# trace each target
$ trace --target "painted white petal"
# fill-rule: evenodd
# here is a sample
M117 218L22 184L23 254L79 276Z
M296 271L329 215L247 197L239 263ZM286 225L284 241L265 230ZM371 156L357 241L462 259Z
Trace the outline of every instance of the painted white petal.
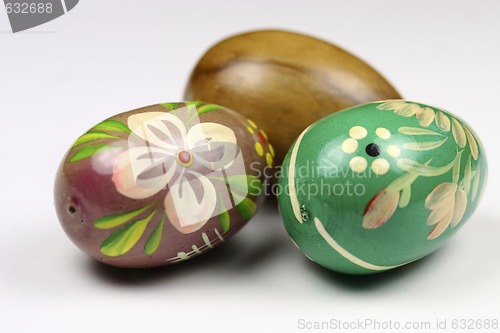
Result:
M422 111L417 115L417 119L421 126L426 127L427 127L434 121L435 117L435 111L430 108L426 107L420 110Z
M399 202L399 207L402 208L406 207L409 203L411 196L411 186L407 186L402 189Z
M418 176L410 173L406 173L401 176L397 178L387 186L387 191L391 192L395 192L400 191L404 188L407 187L411 187L412 183L418 178Z
M393 214L398 206L399 198L399 192L388 192L387 190L383 190L376 195L368 204L365 210L362 226L367 229L372 229L377 228L381 226L386 223Z
M149 147L136 147L128 150L132 171L139 186L151 188L163 188L167 183L171 182L174 173L178 165L175 161L176 156L168 151L155 147L151 146Z
M214 123L199 123L192 127L187 134L186 142L188 149L193 152L197 161L206 167L212 170L217 170L229 166L234 160L239 152L235 134L231 129L223 125Z
M167 216L174 227L183 234L195 232L205 225L213 215L217 200L216 190L210 180L204 176L193 172L197 179L189 181L185 178L171 186L169 192L166 197L164 203Z
M464 148L466 144L466 136L463 127L456 119L452 118L452 130L453 136L457 144L460 148Z
M459 188L458 188L456 193L455 196L453 214L451 221L451 227L454 227L458 225L462 219L466 209L467 205L467 195L463 189Z
M159 117L165 113L163 112L142 112L144 113L139 113L132 115L127 118L127 124L130 129L133 130L134 128L141 127L144 122L147 122L158 117Z
M472 158L473 156L474 160L477 160L478 156L478 145L476 140L474 136L470 130L465 126L463 126L468 140L471 152Z
M416 161L406 158L400 158L397 162L398 167L415 175L427 177L431 177L441 175L449 171L455 164L456 160L451 161L448 165L437 167L428 166L428 164L421 164Z
M195 125L189 129L186 139L187 148L189 149L197 147L206 145L207 142L216 142L229 143L236 144L237 142L235 134L233 130L226 126L220 124L209 122L204 123L200 123Z
M420 112L421 108L416 104L411 103L407 103L405 106L397 110L396 109L393 111L399 115L406 117L410 117L414 115L418 112Z
M446 204L449 204L453 202L455 193L457 189L457 185L452 183L447 182L443 182L435 187L432 191L427 197L425 201L425 207L429 209L433 209Z
M441 221L445 216L449 214L452 209L451 205L444 205L433 209L429 215L427 220L426 223L428 225L434 225Z
M130 198L137 199L141 199L149 197L157 193L164 188L174 173L175 169L169 169L167 173L161 174L146 181L142 182L137 179L138 175L145 170L152 167L155 162L162 164L160 162L145 158L141 159L140 157L151 152L145 147L139 147L130 149L121 153L116 159L113 168L113 174L112 179L118 192ZM162 150L151 148L155 153L163 153Z
M128 118L128 125L132 132L139 137L145 142L144 145L148 145L152 144L165 149L176 150L180 147L178 143L184 142L186 134L186 130L185 125L178 117L171 113L163 112L147 112L143 113L138 113L133 115Z
M469 156L468 160L467 161L463 177L463 188L466 194L468 194L470 190L471 183L472 177L472 171L471 164L472 156Z
M436 141L420 141L408 142L403 144L403 148L407 149L420 151L431 150L439 147L444 144L447 140L448 138L444 137L446 138Z
M452 218L453 212L452 210L449 210L447 214L437 223L428 236L427 239L430 240L437 238L439 236L446 230L450 223Z
M395 100L397 101L389 101L381 104L377 106L377 109L382 110L392 110L397 111L405 107L407 103L403 101Z
M442 136L442 134L426 129L422 128L414 127L409 127L403 126L398 129L398 132L402 134L409 135L433 135Z
M228 143L214 142L204 147L200 147L190 150L193 156L194 160L201 164L207 168L213 171L219 170L230 167L234 162L236 158L239 154L238 146L234 144Z
M449 117L447 115L440 111L438 111L435 115L435 117L436 125L442 130L446 132L447 132L451 129L451 125Z

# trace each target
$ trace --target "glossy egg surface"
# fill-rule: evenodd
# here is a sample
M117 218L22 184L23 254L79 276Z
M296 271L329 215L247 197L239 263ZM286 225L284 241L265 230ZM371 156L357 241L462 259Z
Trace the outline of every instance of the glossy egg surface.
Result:
M62 227L74 243L89 256L110 265L134 268L161 266L183 261L217 246L229 238L250 220L263 200L264 191L267 181L263 169L272 166L274 153L265 133L253 121L220 106L198 102L157 104L116 115L96 125L77 139L64 158L58 171L55 183L55 207Z
M240 34L221 41L206 52L199 61L192 73L186 88L185 98L207 101L228 107L247 117L255 120L271 137L276 149L276 164L280 165L288 149L295 139L308 125L329 114L359 104L381 100L402 98L394 87L379 73L367 63L350 53L328 42L312 37L288 31L265 30Z
M475 134L464 121L445 111L428 105L400 100L390 100L353 107L326 117L308 127L297 139L286 156L279 181L279 206L287 232L304 254L313 261L332 270L353 274L367 274L387 270L421 258L441 247L469 218L476 208L485 182L487 168L482 147Z

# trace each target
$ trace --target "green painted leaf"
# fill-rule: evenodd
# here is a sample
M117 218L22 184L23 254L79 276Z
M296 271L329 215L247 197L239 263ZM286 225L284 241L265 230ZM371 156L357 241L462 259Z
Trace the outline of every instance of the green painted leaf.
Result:
M465 126L464 125L465 134L466 132L467 139L469 143L471 153L474 160L477 160L479 152L478 151L478 145L476 140L470 129Z
M224 233L230 230L230 216L226 209L223 213L222 211L220 215L220 220L221 228Z
M147 255L149 255L155 252L158 248L160 244L162 236L163 228L165 217L165 215L163 215L161 220L150 235L146 242L145 246L144 251Z
M170 110L174 110L178 108L178 104L180 103L161 103L160 105Z
M134 222L115 232L104 241L101 245L100 249L102 253L108 256L114 257L122 255L128 252L139 240L142 236L148 224L156 211L154 211L145 218Z
M111 148L112 147L105 145L107 144L96 144L98 145L89 146L85 146L81 148L74 154L70 160L70 162L76 162L81 160L92 156L98 152L107 148Z
M225 206L221 195L219 193L218 197L220 205L220 222L223 233L227 232L230 228L230 216Z
M115 136L104 132L87 132L87 133L79 137L73 145L72 147L75 147L79 145L97 140L106 138L111 139L117 139L119 138Z
M204 103L200 101L187 101L189 102L185 102L188 111L187 114L188 114L187 121L188 125L190 123L200 115L200 113L198 113L198 107L200 107Z
M197 109L198 113L198 115L200 115L204 113L216 110L222 109L222 107L214 104L207 104L202 106Z
M443 136L442 134L435 132L431 130L422 128L414 127L400 127L398 130L399 133L407 135L432 135Z
M93 224L95 228L102 229L111 229L126 223L135 217L139 215L151 207L151 204L142 208L129 212L121 214L113 215L106 216L97 220Z
M187 122L188 124L196 118L198 117L197 109L197 105L195 104L188 104L186 105L187 109Z
M191 105L195 105L193 106L198 107L204 103L200 101L186 101L185 104L189 106Z
M239 212L243 219L247 221L251 219L255 214L257 209L255 202L248 198L244 198L237 206L237 208Z
M444 139L436 141L420 142L409 142L404 144L402 148L413 150L422 151L435 149L439 147L444 144L447 140L449 138L444 138Z
M117 132L121 132L129 134L131 133L131 131L128 127L128 126L121 122L116 120L109 120L109 119L100 123L92 128L91 131L102 131Z
M247 175L248 192L250 195L257 196L261 195L263 191L263 186L262 182L259 178L255 176Z

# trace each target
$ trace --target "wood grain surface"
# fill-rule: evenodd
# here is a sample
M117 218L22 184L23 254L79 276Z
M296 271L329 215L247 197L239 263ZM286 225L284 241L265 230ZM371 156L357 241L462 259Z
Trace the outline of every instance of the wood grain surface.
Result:
M402 98L393 86L372 67L355 56L340 48L327 42L308 36L292 32L271 30L245 33L221 41L206 52L199 61L194 69L188 82L184 96L186 100L200 100L228 107L253 120L269 134L269 138L276 151L276 165L280 164L292 143L307 126L328 114L356 105L372 101Z

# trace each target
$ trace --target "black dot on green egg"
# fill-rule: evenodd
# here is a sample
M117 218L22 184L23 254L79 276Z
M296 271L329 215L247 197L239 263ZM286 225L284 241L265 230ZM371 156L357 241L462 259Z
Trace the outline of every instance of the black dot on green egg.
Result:
M371 143L367 145L365 149L366 153L370 156L375 157L380 155L380 148L377 144Z

